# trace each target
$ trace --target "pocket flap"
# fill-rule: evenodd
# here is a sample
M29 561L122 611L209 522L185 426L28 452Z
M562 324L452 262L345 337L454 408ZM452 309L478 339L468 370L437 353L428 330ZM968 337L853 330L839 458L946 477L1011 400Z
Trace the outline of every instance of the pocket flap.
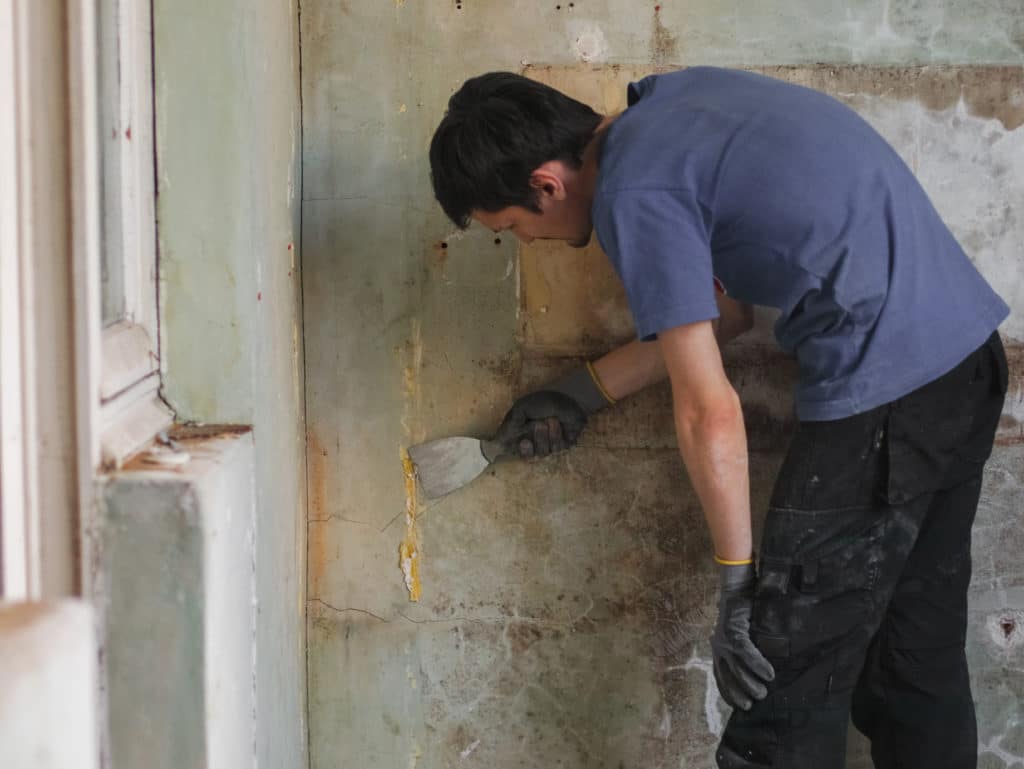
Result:
M757 634L751 638L755 645L766 657L773 658L786 658L790 656L790 642L788 637L765 634Z

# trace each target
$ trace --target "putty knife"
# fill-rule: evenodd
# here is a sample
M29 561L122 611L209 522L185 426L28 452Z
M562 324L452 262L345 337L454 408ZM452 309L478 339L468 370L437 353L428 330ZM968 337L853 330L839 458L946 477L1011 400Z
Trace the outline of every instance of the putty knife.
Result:
M409 448L409 455L416 467L421 490L426 498L435 498L443 496L469 483L477 477L499 457L508 453L498 442L465 437L449 437L420 444Z
M500 457L507 456L529 457L534 455L536 433L531 432L538 421L556 419L561 426L563 435L554 451L574 445L587 419L587 415L572 397L558 391L537 391L517 400L501 424L492 440L483 440L466 437L452 437L435 440L410 447L408 453L416 467L421 489L425 497L432 498L443 496L469 483Z

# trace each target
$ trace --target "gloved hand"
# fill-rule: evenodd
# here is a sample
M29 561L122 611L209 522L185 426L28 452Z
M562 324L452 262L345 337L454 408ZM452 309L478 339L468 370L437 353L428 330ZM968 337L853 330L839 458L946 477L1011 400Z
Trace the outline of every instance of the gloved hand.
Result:
M603 390L591 365L587 363L540 391L531 393L518 399L506 415L494 441L501 444L504 451L522 457L542 457L572 447L586 425L587 416L615 402Z
M573 446L586 424L587 414L572 398L560 392L543 390L528 394L518 399L506 415L495 436L492 444L499 444L503 453L526 458L535 456L542 457ZM487 456L493 462L494 457Z
M755 700L763 699L767 693L766 684L774 679L774 669L752 642L750 636L750 622L756 578L753 562L740 565L719 564L720 576L720 591L718 620L711 640L714 674L720 694L734 708L749 710Z

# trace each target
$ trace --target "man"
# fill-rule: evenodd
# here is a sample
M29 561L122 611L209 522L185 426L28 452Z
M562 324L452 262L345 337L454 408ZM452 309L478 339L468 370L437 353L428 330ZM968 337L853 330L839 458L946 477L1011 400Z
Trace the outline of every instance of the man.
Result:
M644 79L629 86L627 110L608 117L546 86L503 72L472 78L453 96L430 149L434 193L449 217L462 228L474 220L497 232L510 231L525 242L547 237L583 247L595 231L625 286L639 338L513 406L499 431L501 439L523 455L542 455L572 445L590 413L669 374L680 452L707 519L721 576L719 616L711 641L718 690L734 708L717 753L719 767L841 768L849 716L868 737L878 769L976 767L976 726L964 650L972 523L1006 388L1006 362L996 329L1009 310L976 271L896 152L855 113L823 94L754 74L700 67ZM718 346L750 326L752 304L777 308L776 339L800 364L795 399L798 426L772 495L755 573L745 430L738 398L724 374Z

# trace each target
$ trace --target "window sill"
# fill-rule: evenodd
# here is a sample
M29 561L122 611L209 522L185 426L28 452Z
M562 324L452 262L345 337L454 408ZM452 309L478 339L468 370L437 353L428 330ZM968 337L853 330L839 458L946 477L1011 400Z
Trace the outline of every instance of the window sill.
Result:
M173 423L173 414L159 396L159 377L156 371L120 394L117 398L102 405L100 422L103 426L100 442L101 465L108 469L121 467L125 461L150 441L159 432L168 428Z

